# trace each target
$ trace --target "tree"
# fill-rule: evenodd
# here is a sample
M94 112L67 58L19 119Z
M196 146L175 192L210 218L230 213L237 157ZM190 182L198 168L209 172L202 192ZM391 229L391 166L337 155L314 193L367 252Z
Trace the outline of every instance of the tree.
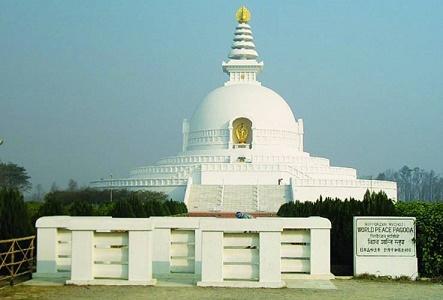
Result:
M42 201L44 194L43 188L41 184L37 184L35 187L35 191L32 196L32 201L34 201L38 202Z
M27 173L25 168L12 163L0 163L0 187L16 189L20 191L27 191L31 189L30 177Z
M72 179L70 179L68 183L68 191L76 191L78 189L78 185L76 181Z
M39 212L39 216L48 216L61 215L65 215L67 214L67 210L62 200L56 197L56 192L50 192L45 196L45 200L43 205L40 207Z
M131 205L127 199L122 199L117 201L116 201L115 205L112 211L112 217L127 218L134 218L135 216L134 212Z
M139 196L135 193L132 193L128 202L131 207L134 214L134 217L139 218L143 218L147 217L146 212L144 208L144 205L142 201Z
M55 181L54 181L51 186L50 191L51 192L55 192L59 190L59 188L56 183Z
M443 201L443 177L432 170L428 171L417 167L411 168L404 166L398 171L388 170L376 176L378 180L389 180L397 182L398 192L398 199L405 201L419 200L426 201Z
M28 212L22 196L18 189L8 188L0 188L0 239L6 239L10 238L21 237L31 234L32 230L29 217L28 216Z
M70 208L69 212L71 216L90 216L94 215L94 213L93 206L87 201L83 199L78 199L73 202Z

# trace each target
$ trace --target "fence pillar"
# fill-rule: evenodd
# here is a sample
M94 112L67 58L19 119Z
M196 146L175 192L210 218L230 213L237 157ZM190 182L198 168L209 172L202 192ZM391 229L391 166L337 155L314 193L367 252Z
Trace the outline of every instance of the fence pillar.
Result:
M202 246L201 248L202 242L202 230L200 229L196 229L195 232L195 255L194 253L195 259L195 274L199 277L196 277L200 279L202 271Z
M281 236L281 232L260 232L259 238L260 242L259 251L260 259L259 274L259 278L260 282L273 283L280 283L282 287L284 284L281 280L281 262L280 258Z
M171 229L169 228L154 228L153 232L155 243L155 247L153 247L153 256L152 260L153 268L153 273L156 275L165 275L169 274L170 270L170 263Z
M38 239L37 248L37 272L33 275L34 277L45 276L57 275L57 264L56 260L57 256L57 228L37 228L37 241Z
M312 277L317 278L315 277L329 279L334 277L330 272L330 229L316 228L311 228L310 233L310 247L311 245L310 254L310 272Z
M139 283L142 284L155 284L155 280L152 279L152 231L129 231L129 238L128 261L128 280L133 284Z
M206 231L202 231L202 262L201 283L214 283L223 281L223 231L216 232Z
M81 284L94 279L93 272L93 264L94 266L93 256L94 244L93 246L94 238L94 231L90 230L80 231L75 229L72 233L72 249L71 272L71 280L68 280L67 283L77 284Z

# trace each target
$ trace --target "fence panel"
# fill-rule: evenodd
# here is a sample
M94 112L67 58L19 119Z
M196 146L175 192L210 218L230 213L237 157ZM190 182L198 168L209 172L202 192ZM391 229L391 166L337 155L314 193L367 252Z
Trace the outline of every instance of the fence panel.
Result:
M9 280L10 284L13 285L15 279L19 276L27 274L32 274L35 264L34 248L35 240L35 235L26 237L4 240L0 240L0 281Z
M292 274L308 274L310 271L310 231L302 229L287 229L282 231L281 238L281 271L282 275L289 276Z
M223 236L223 280L237 280L258 281L259 277L259 233L229 233L225 232Z
M124 231L125 232L94 232L94 278L124 279L128 279L128 232Z
M170 269L171 273L194 273L195 269L195 230L187 230L171 229L171 246Z
M57 272L65 272L69 273L71 270L71 231L64 229L59 228L57 231L57 255L56 260L57 268Z

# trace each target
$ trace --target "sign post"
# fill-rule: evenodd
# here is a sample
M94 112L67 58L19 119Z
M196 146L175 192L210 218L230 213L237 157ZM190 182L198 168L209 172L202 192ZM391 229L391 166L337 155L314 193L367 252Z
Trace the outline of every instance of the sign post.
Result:
M406 276L414 279L418 276L417 265L415 237L416 231L414 217L372 217L363 216L354 218L353 226L354 230L354 275L368 274L379 276L388 276L395 277Z

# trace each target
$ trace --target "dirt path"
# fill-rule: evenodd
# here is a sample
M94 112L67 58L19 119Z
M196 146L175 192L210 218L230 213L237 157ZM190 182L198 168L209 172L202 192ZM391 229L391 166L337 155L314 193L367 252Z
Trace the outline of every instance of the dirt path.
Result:
M182 288L174 287L133 287L99 286L82 287L74 286L57 286L49 287L20 285L13 287L0 288L0 299L60 299L64 300L77 299L104 299L108 300L115 299L123 300L148 299L246 299L264 299L268 300L281 299L313 299L317 300L332 299L399 299L403 300L412 299L443 299L443 284L423 283L377 282L362 280L333 280L338 290L285 289L238 289L186 287Z

